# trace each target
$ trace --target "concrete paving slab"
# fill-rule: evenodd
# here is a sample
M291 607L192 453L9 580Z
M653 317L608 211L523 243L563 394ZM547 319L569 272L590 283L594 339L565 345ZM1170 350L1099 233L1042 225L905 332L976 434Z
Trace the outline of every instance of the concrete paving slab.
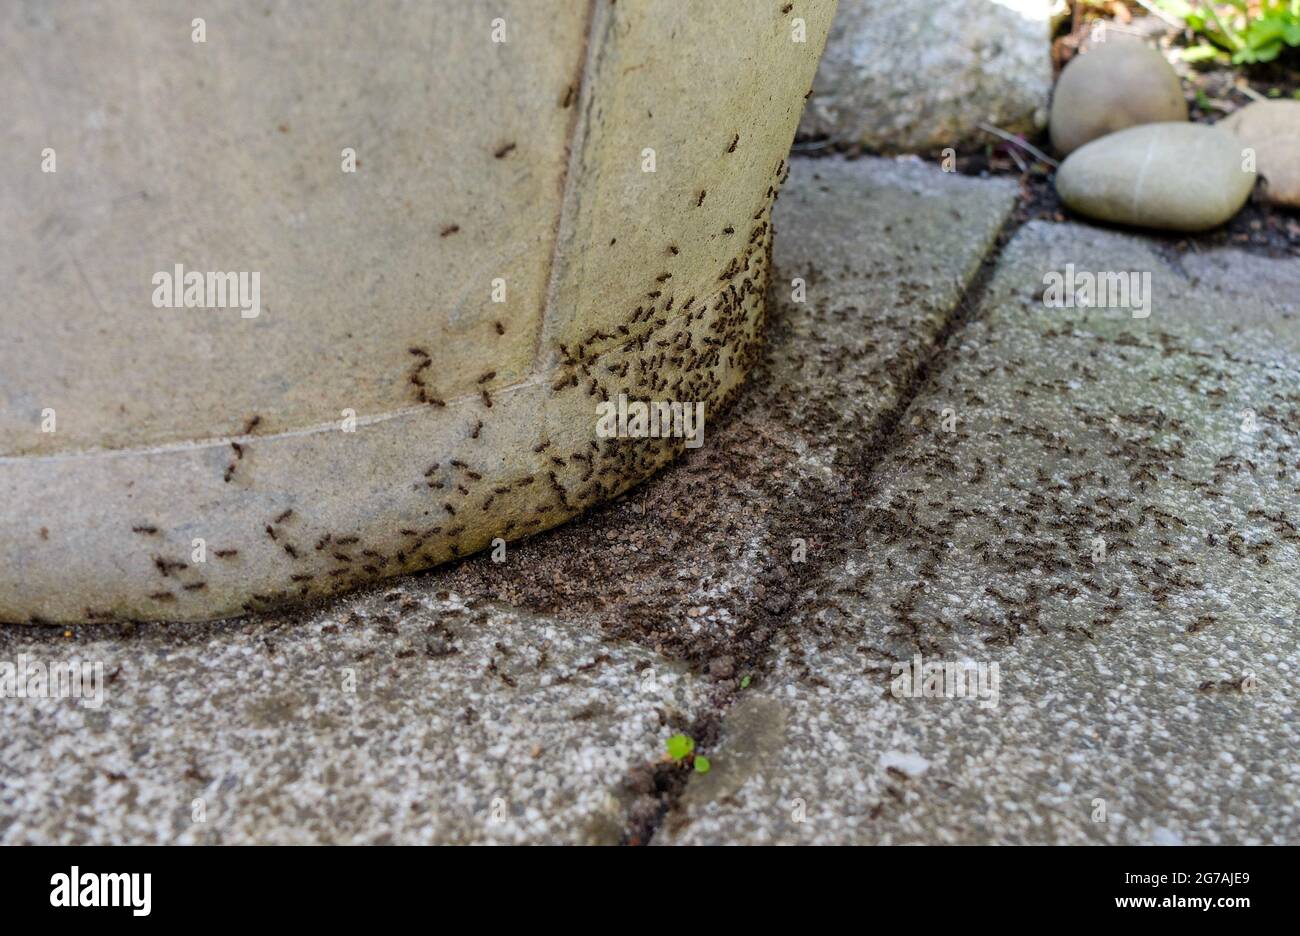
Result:
M1022 228L1000 259L977 321L958 334L937 375L912 404L859 512L858 536L800 598L769 673L756 680L725 717L710 776L690 784L657 842L1281 843L1300 836L1297 619L1300 612L1300 354L1296 301L1300 263L1221 251L1199 256L1161 255L1142 240L1074 225L1034 223ZM1044 306L1044 277L1068 262L1081 271L1151 272L1151 315L1135 320L1130 309L1063 309ZM949 688L972 690L964 697L928 697L923 678L910 688L899 677L915 668L950 663Z
M2 698L4 731L0 742L0 844L164 843L617 843L623 836L627 766L657 757L674 726L688 722L700 699L699 682L680 667L634 645L604 643L596 629L442 596L399 589L374 592L300 619L268 618L222 624L107 626L74 635L43 628L0 628L0 660L27 672L74 659L101 666L102 698Z

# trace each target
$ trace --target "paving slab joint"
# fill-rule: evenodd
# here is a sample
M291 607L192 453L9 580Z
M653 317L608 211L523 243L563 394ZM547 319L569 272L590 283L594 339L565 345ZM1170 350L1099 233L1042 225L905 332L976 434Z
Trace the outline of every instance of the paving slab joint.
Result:
M868 488L879 464L892 449L905 413L922 392L945 369L955 337L974 321L1001 256L1023 222L1013 211L1001 225L926 354L922 357L893 405L881 412L860 447L865 456L853 466L853 477ZM631 765L626 783L629 790L641 796L629 807L622 845L650 844L685 792L694 773L675 763L663 762L649 765ZM782 578L771 575L761 577L768 600L752 609L761 626L769 626L773 639L792 618L788 608L843 560L838 551L827 549L810 553L806 563L796 568L796 574ZM703 751L719 738L726 713L741 692L729 692L709 699L686 731ZM819 526L856 529L855 503L845 501L835 517L820 518ZM737 671L746 670L760 680L773 654L770 639L762 653L738 663ZM777 525L791 524L791 528L805 529L810 519L799 508L776 520ZM769 295L769 309L777 308L776 298ZM795 496L790 502L801 505L803 498Z

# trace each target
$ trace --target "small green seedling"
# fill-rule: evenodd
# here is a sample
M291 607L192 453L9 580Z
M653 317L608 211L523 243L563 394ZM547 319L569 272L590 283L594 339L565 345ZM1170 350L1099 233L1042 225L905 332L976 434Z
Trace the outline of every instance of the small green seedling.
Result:
M692 738L683 734L676 734L665 741L669 757L675 761L680 762L694 751L694 742Z
M677 734L667 739L666 744L668 757L679 766L691 765L696 773L703 775L708 773L711 768L711 763L708 757L694 754L695 743L692 738L684 734Z
M748 688L751 682L752 677L749 675L745 675L742 679L740 683L740 687L742 690Z

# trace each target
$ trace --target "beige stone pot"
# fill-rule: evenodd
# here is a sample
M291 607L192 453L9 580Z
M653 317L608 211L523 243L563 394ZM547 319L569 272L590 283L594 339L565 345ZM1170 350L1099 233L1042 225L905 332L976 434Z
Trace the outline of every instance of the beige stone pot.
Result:
M761 325L771 238L769 214L834 3L780 0L257 4L218 0L184 11L160 0L95 13L75 4L7 5L0 14L6 144L0 152L0 266L8 287L0 297L0 620L206 619L343 590L540 531L628 488L680 452L683 439L599 438L595 405L606 398L703 402L707 419L744 378Z

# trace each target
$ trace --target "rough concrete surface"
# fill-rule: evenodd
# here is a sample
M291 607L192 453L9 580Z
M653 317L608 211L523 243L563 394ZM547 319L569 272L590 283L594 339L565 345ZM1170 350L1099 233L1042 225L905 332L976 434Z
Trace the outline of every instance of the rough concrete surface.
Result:
M596 628L399 588L346 600L314 615L206 625L109 625L68 639L33 628L0 629L0 660L100 660L108 681L104 705L96 709L72 700L3 699L5 733L0 743L0 843L619 843L626 806L622 782L630 764L656 757L673 725L686 723L700 699L698 678L638 647L603 643Z
M1300 829L1296 681L1300 570L1300 260L1270 260L1229 251L1166 260L1140 240L1078 226L1034 223L1022 229L1001 257L976 321L956 335L937 375L911 405L858 510L859 529L836 563L803 594L771 669L726 715L709 777L688 787L657 842L1293 843ZM1148 319L1120 311L1044 308L1044 275L1071 262L1081 271L1150 271L1154 294ZM917 653L930 662L967 660L1000 668L998 704L985 707L978 698L894 698L895 662L912 663Z
M1051 0L841 0L814 83L815 93L801 121L800 132L882 152L921 152L986 143L989 138L978 126L985 122L1013 132L1031 132L1046 125L1052 82L1050 47Z

